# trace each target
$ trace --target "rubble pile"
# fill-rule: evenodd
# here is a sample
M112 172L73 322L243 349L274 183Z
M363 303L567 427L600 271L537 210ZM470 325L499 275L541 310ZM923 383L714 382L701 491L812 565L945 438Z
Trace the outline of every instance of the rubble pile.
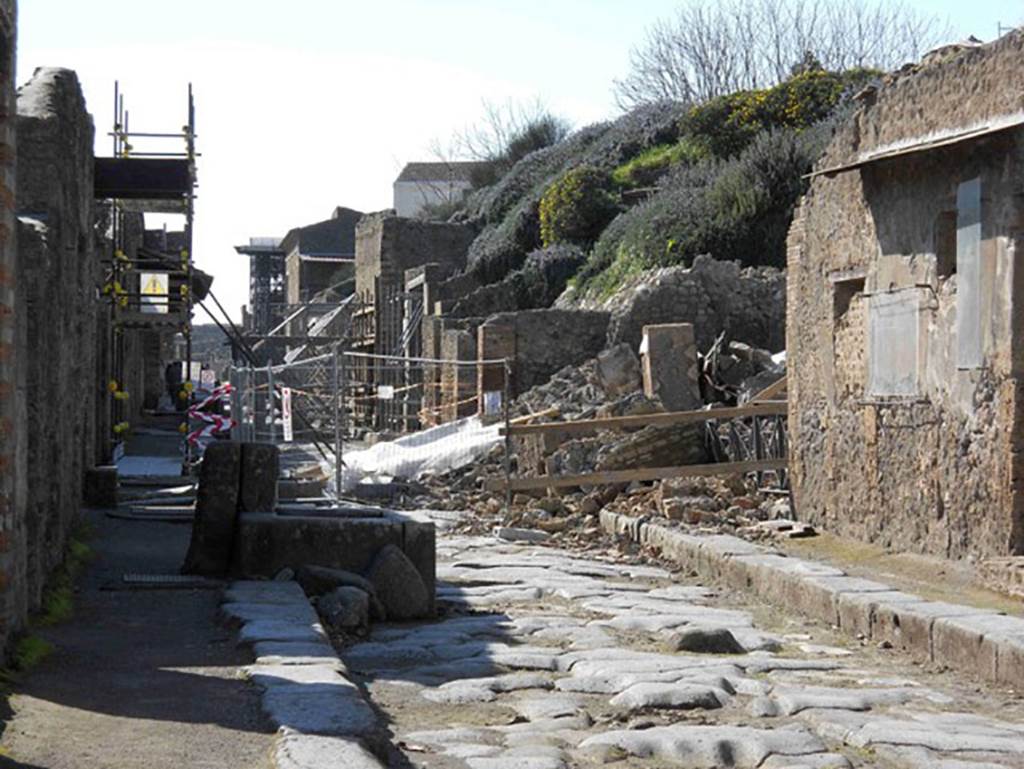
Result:
M607 547L596 517L602 509L633 516L656 517L700 531L727 532L754 539L782 536L804 536L814 532L788 520L791 514L787 495L760 491L746 478L695 477L652 482L518 492L508 501L503 492L487 491L488 484L505 476L505 446L498 445L472 465L425 479L420 493L406 501L412 507L472 512L459 528L477 533L496 532L504 538L528 541L551 541L586 549ZM711 462L704 423L642 427L574 436L517 435L513 440L512 469L516 475L568 475L642 467L662 467ZM652 414L665 411L660 401L643 394L641 365L631 345L621 342L581 365L560 370L550 380L523 393L510 406L511 417L572 421L609 417ZM727 339L723 332L700 359L701 389L707 403L732 404L749 397L784 375L784 362L765 350Z

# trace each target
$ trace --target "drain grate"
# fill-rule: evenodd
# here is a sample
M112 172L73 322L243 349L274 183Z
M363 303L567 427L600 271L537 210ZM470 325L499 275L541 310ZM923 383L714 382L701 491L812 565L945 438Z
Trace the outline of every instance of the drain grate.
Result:
M190 575L128 572L122 575L122 582L125 586L141 588L188 589L198 588L207 589L219 588L223 586L222 580Z

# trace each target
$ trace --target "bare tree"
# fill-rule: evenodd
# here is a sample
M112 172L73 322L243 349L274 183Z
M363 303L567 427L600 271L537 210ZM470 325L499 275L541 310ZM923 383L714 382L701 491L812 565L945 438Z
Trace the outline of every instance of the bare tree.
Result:
M441 162L449 163L464 160L478 161L479 165L472 175L473 187L489 185L520 159L534 150L553 145L566 137L572 128L569 122L553 113L540 98L525 102L508 101L501 105L484 99L482 117L477 122L456 131L447 142L435 138L429 145L430 152Z
M615 82L616 102L624 109L661 100L698 102L738 90L766 87L785 80L799 63L812 60L832 71L864 66L890 70L915 59L951 35L949 24L934 16L920 13L898 0L720 0L712 6L697 0L686 0L674 17L655 22L648 30L644 41L631 51L629 75Z

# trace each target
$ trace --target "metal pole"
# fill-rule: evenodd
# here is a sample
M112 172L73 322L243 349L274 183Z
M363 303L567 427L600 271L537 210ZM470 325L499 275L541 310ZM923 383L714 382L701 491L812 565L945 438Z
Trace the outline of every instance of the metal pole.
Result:
M233 426L231 429L231 439L237 442L240 438L241 425L240 418L239 378L236 367L233 364L229 371L229 383L231 387L230 400L230 409Z
M342 479L343 475L342 462L342 436L340 416L340 397L339 388L341 371L340 370L341 364L339 350L339 346L336 342L333 347L332 373L333 409L335 461L335 499L340 499L342 491Z
M267 367L267 402L270 436L270 443L276 443L277 439L275 415L275 397L272 364L268 362Z

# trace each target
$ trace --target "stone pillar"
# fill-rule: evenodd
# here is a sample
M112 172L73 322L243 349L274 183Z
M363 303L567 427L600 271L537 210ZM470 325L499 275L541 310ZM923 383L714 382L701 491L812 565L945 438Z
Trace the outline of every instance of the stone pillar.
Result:
M442 358L447 362L442 365L442 421L447 422L471 415L476 412L476 381L474 367L464 364L476 360L476 338L470 331L452 329L444 332L442 339Z
M699 392L696 343L693 324L680 323L643 326L641 349L643 384L645 396L659 399L667 411L681 411L699 409L703 404Z
M423 390L421 414L421 419L425 426L433 426L439 424L441 420L440 407L442 399L441 393L442 371L441 365L436 363L426 363L423 369ZM445 322L443 318L432 315L426 315L423 319L423 354L425 358L437 360L442 358L441 342L445 327Z
M499 363L484 363L484 361L506 360L510 366L514 366L516 351L516 334L514 325L510 323L484 324L478 328L477 351L477 412L482 415L487 415L487 397L486 393L503 393L500 397L504 398L506 367ZM488 416L498 416L501 412L500 408L497 413Z

